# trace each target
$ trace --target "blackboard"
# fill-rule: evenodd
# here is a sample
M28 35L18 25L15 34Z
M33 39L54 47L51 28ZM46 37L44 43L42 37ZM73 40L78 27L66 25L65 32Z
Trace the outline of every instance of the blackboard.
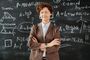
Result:
M62 41L59 53L60 53L60 59L63 60L89 60L89 59L90 52L89 54L90 47L90 1L88 0L0 0L0 60L28 60L29 58L30 50L27 46L27 42L30 31L32 25L40 22L39 17L38 19L38 14L36 13L35 6L40 2L46 2L50 3L53 7L53 16L52 23L53 21L56 25L60 26L61 40Z

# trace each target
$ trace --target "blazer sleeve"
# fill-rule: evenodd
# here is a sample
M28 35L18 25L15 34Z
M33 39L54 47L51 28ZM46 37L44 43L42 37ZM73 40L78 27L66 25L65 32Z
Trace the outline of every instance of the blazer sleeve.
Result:
M41 44L42 43L38 43L38 41L35 41L31 38L34 37L35 37L36 31L36 26L34 24L31 29L28 41L27 46L33 50L35 50L39 49L39 48Z
M56 44L55 46L49 47L47 49L47 53L51 53L54 52L59 51L60 45L57 46ZM58 38L61 43L60 37L60 34L59 27L55 27L54 34L54 39Z

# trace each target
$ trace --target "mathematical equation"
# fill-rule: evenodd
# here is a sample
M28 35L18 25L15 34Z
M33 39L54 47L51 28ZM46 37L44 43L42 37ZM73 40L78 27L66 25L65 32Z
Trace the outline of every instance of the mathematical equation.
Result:
M80 33L81 29L79 26L75 26L71 25L72 26L68 25L63 25L65 26L60 26L60 29L59 30L64 33ZM89 29L90 25L85 25L84 23L82 27L84 28L81 30L86 31L87 30L86 34L88 32L90 32L90 27Z
M74 2L68 1L67 2L59 0L52 0L52 3L56 4L60 4L58 3L62 2L61 5L66 6L71 6L80 5L80 0ZM35 2L31 2L25 3L27 2L23 3L17 2L16 5L17 8L30 7L35 6L40 2L36 1L38 2L33 1Z
M24 34L24 32L29 33L31 29L32 23L30 22L23 22L19 24L17 28L19 32L23 32Z
M4 49L7 48L13 47L11 48L16 49L19 48L17 49L22 49L23 45L25 45L26 47L25 40L27 44L27 38L23 37L16 37L15 42L14 40L9 38L10 39L7 39L3 40L3 45L2 45Z
M85 11L82 11L82 9L89 9L90 8L90 6L86 5L86 6L82 6L82 7L80 7L80 0L73 2L71 0L67 0L66 2L62 0L62 3L61 4L63 6L67 7L68 6L69 9L66 10L62 12L62 11L60 12L60 11L58 11L60 8L59 7L60 7L60 4L57 4L61 2L61 0L52 0L52 3L54 3L54 6L53 7L54 7L54 10L56 10L57 9L57 11L55 11L56 12L54 15L55 15L55 17L59 16L60 17L60 16L71 16L72 17L72 16L81 16L81 15L84 15L84 16L90 16L90 13ZM40 2L36 2L34 1L34 2L24 2L24 3L21 3L21 2L16 2L16 5L15 8L12 7L3 7L2 5L1 9L5 11L8 11L8 10L16 10L16 9L19 10L21 7L23 11L21 11L19 12L19 15L18 15L19 17L23 17L26 16L27 18L30 18L33 15L33 12L31 10L33 10L33 9L35 10L34 7ZM73 6L73 7L70 7L70 6ZM15 18L12 19L15 20ZM25 11L24 9L26 9ZM27 12L26 10L28 10ZM4 14L6 14L6 12ZM1 21L3 21L2 19ZM30 9L29 8L30 8ZM63 8L64 9L64 8ZM28 9L29 9L29 10ZM9 18L9 17L8 17ZM2 18L3 19L3 18Z
M80 0L74 2L70 1L64 2L63 0L63 3L60 3L64 6L71 6L80 5Z
M79 16L83 16L81 15L86 16L90 16L90 13L86 12L82 12L76 11L78 12L72 12L74 13L65 11L63 12L57 11L55 15L55 17L66 16L72 16L70 17Z
M79 43L83 44L90 45L90 42L87 42L82 39L83 38L76 37L73 37L69 38L61 38L62 41L67 42L65 41L70 42Z
M19 17L27 16L27 18L31 18L30 17L32 14L33 13L29 10L30 11L20 12Z
M12 42L14 41L12 39L8 39L4 40L4 48L6 48L13 47L13 49L23 49L21 48L25 45L26 47L27 45L28 38L22 37L16 37L16 41ZM72 37L70 38L61 38L61 41L64 42L71 42L81 44L90 45L90 42L85 41L81 38L77 37ZM62 44L62 47L60 48L64 47L73 46L70 44ZM26 43L23 42L27 41L26 42Z
M24 22L20 23L16 28L15 24L13 25L14 24L6 26L5 24L0 24L1 26L0 33L3 34L13 34L14 36L15 32L14 29L15 31L15 29L19 31L20 32L26 33L30 32L32 24L31 22ZM80 33L81 29L80 27L71 25L72 26L66 25L64 26L60 26L60 29L59 30L63 33ZM90 25L85 25L84 23L83 27L83 31L88 31L85 33L90 32Z
M1 12L4 14L0 15L0 34L3 35L13 35L14 38L15 36L15 40L11 38L7 39L7 38L3 40L4 44L3 47L6 48L13 47L13 49L22 49L23 46L27 46L26 45L28 38L29 37L25 37L17 36L17 34L22 33L26 33L30 32L31 28L31 27L33 24L34 20L36 17L35 11L34 13L33 10L34 12L36 5L40 2L36 1L38 2L35 1L31 2L21 2L15 1L15 4L13 6L0 6L1 8L0 12ZM84 6L79 6L81 5L81 1L79 0L74 1L74 2L71 0L52 0L51 3L52 5L53 3L53 7L55 11L54 13L54 17L62 17L60 16L69 17L69 18L76 17L77 19L77 15L79 17L83 16L87 17L85 16L90 16L90 12L89 12L85 10L89 10L90 9L90 5L89 7L87 4ZM67 42L71 42L83 44L90 45L89 41L88 43L87 41L90 39L89 35L90 36L88 33L90 33L90 25L82 24L81 26L75 25L62 24L60 27L59 31L62 33L67 33L65 34L70 33L68 34L81 33L79 32L83 33L84 30L85 32L84 31L85 35L83 38L75 37L65 37L66 35L63 36L66 38L61 38L62 41ZM62 43L62 47L71 46L73 45L67 44L63 45ZM63 7L61 12L60 10L61 5L62 6ZM83 20L84 17L80 18L79 19L79 20ZM18 33L16 32L15 31L15 30L19 32ZM0 4L2 5L2 3ZM82 26L82 30L81 28ZM82 37L81 35L80 37ZM82 11L83 10L85 11ZM29 20L31 21L28 21Z
M34 2L23 3L17 2L16 4L16 8L17 8L30 7L35 6L39 3L41 2L36 1L38 2L32 1ZM61 2L61 0L52 0L52 3L56 3L57 4Z

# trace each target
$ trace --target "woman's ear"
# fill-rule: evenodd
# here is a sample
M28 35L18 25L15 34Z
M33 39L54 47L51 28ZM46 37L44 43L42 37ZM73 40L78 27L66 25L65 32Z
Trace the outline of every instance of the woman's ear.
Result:
M53 14L51 14L50 19L53 19L54 18Z
M41 16L39 14L39 19L41 19Z

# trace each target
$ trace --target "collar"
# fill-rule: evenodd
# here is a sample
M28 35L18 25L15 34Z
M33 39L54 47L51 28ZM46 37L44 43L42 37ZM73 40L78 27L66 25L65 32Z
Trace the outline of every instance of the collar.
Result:
M47 24L44 24L42 21L42 27L45 25L48 27L49 27L50 23L49 21Z

